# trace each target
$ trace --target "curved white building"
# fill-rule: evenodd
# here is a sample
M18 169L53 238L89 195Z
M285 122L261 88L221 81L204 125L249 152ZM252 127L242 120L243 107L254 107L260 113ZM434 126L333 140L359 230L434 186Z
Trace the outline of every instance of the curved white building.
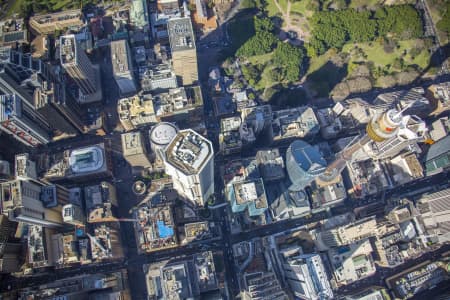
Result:
M214 192L214 162L213 164L214 152L212 143L201 135L190 129L180 130L167 146L165 150L165 155L164 164L167 174L171 176L176 190L196 205L203 206L207 200Z
M153 126L149 132L150 141L151 149L162 161L164 156L163 152L167 146L177 134L179 130L178 130L177 126L171 123L165 122L161 122L154 126Z

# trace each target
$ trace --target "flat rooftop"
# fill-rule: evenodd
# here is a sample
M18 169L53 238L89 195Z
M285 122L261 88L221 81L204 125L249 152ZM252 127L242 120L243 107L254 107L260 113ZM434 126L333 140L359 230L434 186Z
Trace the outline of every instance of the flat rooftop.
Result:
M123 155L125 156L141 154L145 153L144 150L145 145L143 145L143 142L141 132L137 131L135 132L130 132L122 134L121 136Z
M179 170L188 175L196 174L201 171L208 161L212 159L213 155L213 148L211 142L191 129L187 129L178 132L178 133L167 147L166 150L166 158L167 162Z
M195 38L190 17L185 17L183 18L175 18L169 19L167 26L168 30L170 44L172 52L188 50L195 49Z
M295 108L282 110L273 112L273 119L272 124L274 139L280 139L294 137L303 137L317 133L318 133L319 129L319 123L312 108L305 106Z
M170 300L187 299L192 298L193 294L191 286L193 286L190 276L189 268L187 262L182 262L177 264L166 266L161 270L162 283L163 289L164 299Z
M209 223L207 221L203 222L189 223L184 226L186 239L191 240L199 240L207 238L212 234L210 234Z
M77 56L76 51L76 40L74 35L66 35L60 37L60 56L61 64L64 65L71 64L75 64L77 60L76 57Z
M153 208L143 205L134 211L134 216L138 221L135 225L137 235L139 251L142 252L148 252L157 251L163 249L172 248L178 245L176 233L175 232L174 223L171 206L167 205Z
M241 123L241 118L238 116L233 116L235 117L223 118L222 118L220 122L221 126L221 132L225 132L239 130Z
M174 124L165 122L161 122L154 126L153 126L149 133L151 143L157 145L161 146L165 146L170 143L170 142L176 135L178 131L178 129Z
M267 208L267 199L265 193L264 187L261 180L255 181L237 182L233 184L233 189L234 187L236 197L236 201L239 205L248 203L253 202L257 209L262 208Z
M179 88L175 88L171 89L166 93L162 93L158 94L153 97L154 107L157 116L162 116L169 115L178 111L192 107L194 103L188 99L185 89L183 87Z
M119 40L115 41L112 41L110 45L111 51L111 58L113 69L113 73L117 75L131 72L130 71L130 67L128 59L128 54L129 48L126 40Z
M133 125L137 126L143 124L149 123L156 122L155 114L151 95L135 95L135 96L119 99L117 108L118 112L120 121L130 121Z
M215 268L212 251L205 252L194 255L194 266L195 272L199 286L199 290L202 292L210 290L213 290L217 288L218 282L216 276Z

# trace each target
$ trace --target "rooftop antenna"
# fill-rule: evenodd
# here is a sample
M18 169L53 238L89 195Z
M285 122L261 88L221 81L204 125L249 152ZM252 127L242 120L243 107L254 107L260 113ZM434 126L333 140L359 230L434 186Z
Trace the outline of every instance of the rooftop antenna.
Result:
M409 103L401 110L393 117L396 118L397 118L401 116L403 112L404 112L418 101L417 99Z

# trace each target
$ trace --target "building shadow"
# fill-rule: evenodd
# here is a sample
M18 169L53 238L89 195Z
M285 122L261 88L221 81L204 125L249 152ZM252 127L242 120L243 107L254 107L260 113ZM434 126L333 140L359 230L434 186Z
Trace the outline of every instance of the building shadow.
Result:
M343 64L341 67L337 65L331 61L329 61L317 70L308 75L304 84L309 86L311 90L315 91L316 95L312 96L321 97L328 97L329 94L337 84L341 82L347 75L347 64Z

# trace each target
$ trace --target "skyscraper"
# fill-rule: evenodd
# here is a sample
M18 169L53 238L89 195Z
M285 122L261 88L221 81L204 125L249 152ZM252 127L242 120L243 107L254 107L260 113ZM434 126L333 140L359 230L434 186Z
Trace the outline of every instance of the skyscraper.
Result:
M203 206L208 199L214 192L214 164L213 160L214 154L212 143L201 135L190 129L179 131L166 148L164 166L165 164L166 173L172 177L175 189L193 203L194 205Z
M71 77L71 78L77 82L77 84L84 94L91 94L96 92L96 80L94 70L92 64L87 56L78 44L74 35L66 35L60 37L60 58L61 64Z
M56 133L63 133L72 134L83 130L83 123L81 120L81 109L75 99L66 92L66 87L52 71L49 65L38 59L33 58L30 54L26 54L10 49L0 48L0 91L4 94L16 94L23 100L22 105L24 113L28 115L33 121L46 130L50 130Z
M111 56L113 71L114 78L119 88L121 94L124 95L136 93L136 87L134 81L133 70L133 66L130 49L127 40L118 40L116 41L112 41L110 45L111 52Z
M141 132L137 131L133 132L123 133L121 136L123 156L129 163L132 167L136 167L147 168L151 166L151 164L148 158L147 153L145 146L145 141L142 136Z
M33 95L35 108L37 112L45 118L56 135L60 133L71 135L77 134L84 131L84 124L82 120L82 111L78 102L68 93L66 93L64 85L56 82L49 81L45 81L41 87L36 88Z
M297 298L308 300L318 300L333 299L333 293L329 281L328 276L319 254L305 254L287 258L283 265L285 277L292 291Z
M188 16L183 18L173 18L168 21L168 30L170 45L172 56L172 63L174 71L182 85L191 85L198 81L198 71L195 38L192 26L191 20Z
M50 140L50 136L47 128L43 128L28 111L23 109L23 101L18 95L14 94L0 95L0 130L12 135L15 138L24 144L28 146L34 147L41 144L47 144Z
M318 149L301 140L295 140L289 147L286 153L286 166L289 177L292 183L291 187L289 189L293 191L298 191L303 189L311 183L316 178L324 172L327 166L326 162L320 153Z
M47 227L57 227L62 226L62 222L61 207L57 205L58 206L46 208L41 198L42 189L44 186L34 182L16 179L11 181L1 183L0 188L0 199L2 206L3 214L7 215L10 220L15 221L20 221L31 224Z

